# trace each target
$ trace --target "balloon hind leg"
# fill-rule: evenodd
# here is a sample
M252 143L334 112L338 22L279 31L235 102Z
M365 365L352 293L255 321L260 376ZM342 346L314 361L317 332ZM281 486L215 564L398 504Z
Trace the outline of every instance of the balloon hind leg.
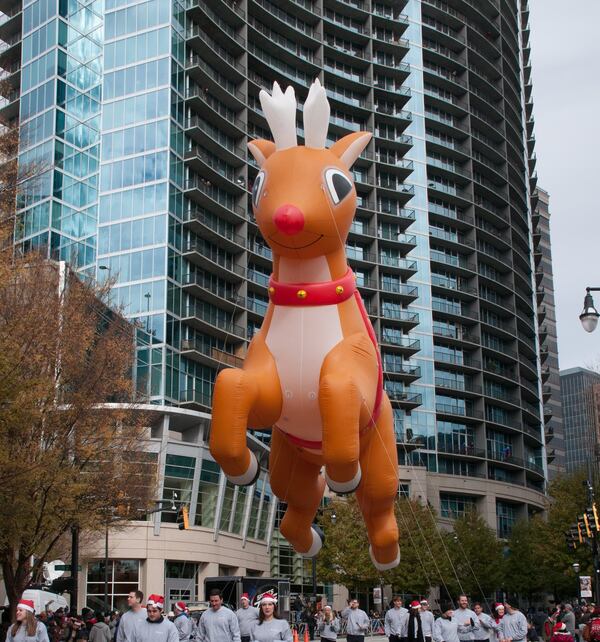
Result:
M322 545L321 535L311 526L321 501L325 485L324 479L320 474L320 464L311 463L302 456L300 449L292 445L278 429L273 429L270 458L270 481L273 492L282 501L287 502L287 508L280 526L280 531L297 552L307 557L313 557L317 555Z
M367 528L370 545L370 554L375 567L380 571L388 570L398 565L400 560L400 555L398 543L399 535L394 509L398 488L398 465L391 405L386 394L382 402L382 410L376 425L363 437L365 441L360 460L363 476L356 494Z

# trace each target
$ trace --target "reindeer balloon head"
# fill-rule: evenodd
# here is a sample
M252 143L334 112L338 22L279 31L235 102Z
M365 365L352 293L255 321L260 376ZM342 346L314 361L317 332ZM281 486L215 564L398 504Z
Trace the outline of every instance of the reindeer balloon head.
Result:
M371 139L371 133L357 132L344 136L329 148L325 148L330 115L330 109L325 90L317 78L310 88L304 109L305 146L298 146L296 136L296 101L293 88L289 86L284 93L275 81L271 96L264 89L260 93L260 101L275 142L260 139L249 142L249 148L260 168L253 187L252 202L257 223L265 239L275 254L297 258L312 258L325 255L344 246L356 209L356 193L350 168Z

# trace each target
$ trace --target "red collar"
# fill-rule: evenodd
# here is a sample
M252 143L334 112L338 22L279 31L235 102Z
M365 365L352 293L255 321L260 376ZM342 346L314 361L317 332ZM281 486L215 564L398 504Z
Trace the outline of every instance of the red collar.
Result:
M356 291L356 277L349 267L347 272L342 278L332 281L312 283L280 283L271 276L268 290L271 302L275 305L288 306L318 306L338 304L352 297Z

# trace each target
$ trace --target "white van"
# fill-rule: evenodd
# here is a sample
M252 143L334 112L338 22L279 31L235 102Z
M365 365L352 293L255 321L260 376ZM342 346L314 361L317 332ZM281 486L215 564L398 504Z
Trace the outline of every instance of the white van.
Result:
M42 611L46 610L55 611L62 607L64 609L68 608L68 602L62 595L39 589L29 589L24 591L22 598L24 599L33 600L36 614L38 614Z

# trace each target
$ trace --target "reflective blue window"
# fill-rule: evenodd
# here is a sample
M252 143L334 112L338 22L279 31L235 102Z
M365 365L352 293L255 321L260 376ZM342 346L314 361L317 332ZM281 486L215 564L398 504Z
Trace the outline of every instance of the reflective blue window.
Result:
M152 92L138 96L123 99L104 105L103 110L103 129L108 130L130 125L140 121L151 120L156 118L165 117L169 114L170 100L170 93L169 89L163 89L161 90Z
M169 71L171 61L167 58L129 67L115 72L107 73L104 78L104 99L109 100L130 93L137 92L163 85L168 84L170 80Z
M170 30L168 27L151 31L135 36L131 36L121 40L112 42L107 44L104 49L104 67L106 71L114 68L133 64L146 58L153 58L170 53Z

